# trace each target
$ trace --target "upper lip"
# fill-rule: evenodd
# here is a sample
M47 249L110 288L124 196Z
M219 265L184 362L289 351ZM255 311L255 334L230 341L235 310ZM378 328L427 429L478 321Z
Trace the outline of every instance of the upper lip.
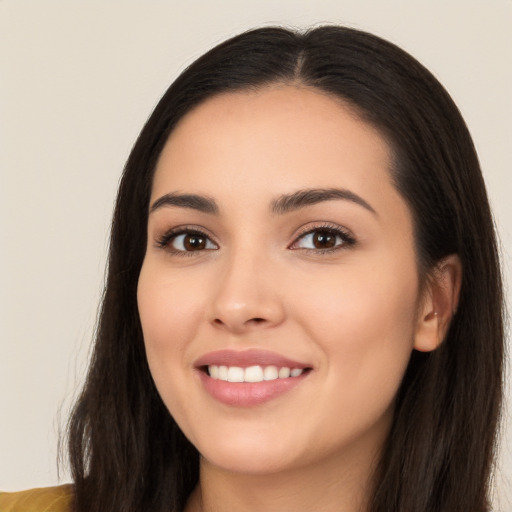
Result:
M311 367L311 365L292 360L282 355L270 351L258 349L251 349L240 351L229 349L225 349L208 353L200 357L193 365L199 367L214 365L245 367L257 365L262 366L272 366L305 369Z

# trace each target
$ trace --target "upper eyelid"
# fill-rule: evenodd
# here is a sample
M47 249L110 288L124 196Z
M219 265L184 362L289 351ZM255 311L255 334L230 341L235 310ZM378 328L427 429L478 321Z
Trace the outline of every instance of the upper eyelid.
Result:
M171 240L181 235L188 234L196 234L204 236L207 238L218 247L219 243L214 236L211 235L208 230L204 228L192 225L182 225L176 227L165 230L160 234L156 233L154 238L157 245L161 247L168 244Z
M171 235L175 236L180 234L193 233L201 234L213 239L215 238L210 231L205 228L201 226L193 225L188 225L184 224L186 225L181 225L167 229L161 231L163 235Z
M344 227L337 224L326 221L320 224L312 225L309 223L303 226L298 230L294 236L294 242L301 237L314 232L324 230L328 231L337 232L345 236L355 240L355 236L352 231Z

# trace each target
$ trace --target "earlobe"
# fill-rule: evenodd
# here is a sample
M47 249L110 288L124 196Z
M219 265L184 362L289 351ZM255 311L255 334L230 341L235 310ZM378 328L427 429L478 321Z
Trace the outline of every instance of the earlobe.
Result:
M419 351L426 352L432 351L439 347L447 335L451 320L457 309L462 281L462 267L459 256L454 254L442 259L436 266L425 287L419 312L415 337L414 348Z

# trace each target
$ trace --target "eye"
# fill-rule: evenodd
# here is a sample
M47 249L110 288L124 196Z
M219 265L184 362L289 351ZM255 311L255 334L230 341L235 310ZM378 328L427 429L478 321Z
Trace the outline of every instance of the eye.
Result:
M172 231L165 234L158 242L158 247L166 248L172 252L184 252L198 252L206 250L215 250L219 248L206 234L196 230L185 230L181 229L178 232Z
M353 237L341 229L336 227L326 226L312 229L299 236L290 248L293 249L303 249L324 252L336 250L342 247L353 245L355 241Z
M174 237L171 241L170 244L173 249L180 251L199 251L207 249L216 249L217 247L205 236L201 234L197 233L185 233Z

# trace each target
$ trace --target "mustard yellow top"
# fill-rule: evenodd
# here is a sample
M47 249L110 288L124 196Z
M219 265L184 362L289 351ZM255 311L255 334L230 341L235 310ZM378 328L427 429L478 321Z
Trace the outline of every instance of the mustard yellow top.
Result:
M60 485L62 486L34 489L18 492L0 492L0 512L71 512L71 502L73 497L72 484Z

